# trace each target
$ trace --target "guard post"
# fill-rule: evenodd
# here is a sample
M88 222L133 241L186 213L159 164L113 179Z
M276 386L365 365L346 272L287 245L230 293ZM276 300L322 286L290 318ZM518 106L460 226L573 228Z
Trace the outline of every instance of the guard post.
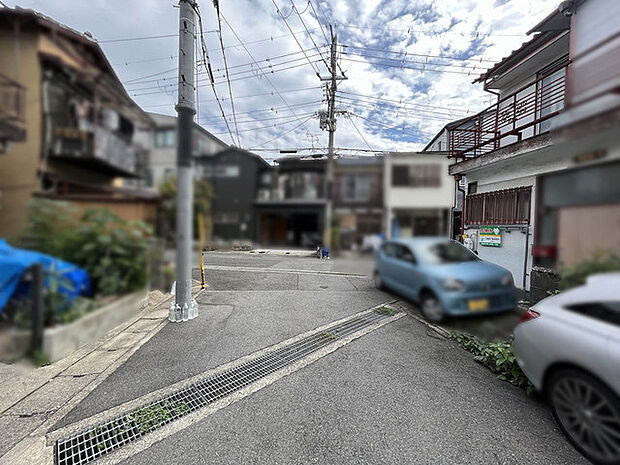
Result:
M207 249L203 248L201 252L200 266L201 288L204 289L206 288L206 255Z

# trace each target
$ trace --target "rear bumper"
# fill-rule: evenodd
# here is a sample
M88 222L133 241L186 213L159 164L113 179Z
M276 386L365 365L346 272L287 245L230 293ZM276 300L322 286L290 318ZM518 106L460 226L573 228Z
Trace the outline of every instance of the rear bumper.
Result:
M531 340L522 324L517 326L514 331L514 340L512 345L512 349L518 364L525 375L530 381L537 391L542 392L543 387L542 383L544 371L546 363L541 361L544 357L537 348L536 341ZM536 322L529 322L525 324L531 324Z
M516 292L512 289L502 289L489 291L485 293L475 292L468 292L444 294L441 299L446 314L454 316L466 315L487 314L505 312L514 310L517 306L517 302ZM481 300L485 298L488 302L488 306L486 310L470 311L468 303L472 300Z

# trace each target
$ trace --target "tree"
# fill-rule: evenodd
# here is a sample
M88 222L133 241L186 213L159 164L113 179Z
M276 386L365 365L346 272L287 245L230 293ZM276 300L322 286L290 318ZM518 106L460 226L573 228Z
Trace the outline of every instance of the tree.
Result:
M194 237L198 237L203 246L211 237L212 226L211 215L211 201L214 196L211 185L207 181L194 179L194 196L193 200L194 222ZM159 210L159 215L163 231L161 234L171 242L175 241L174 232L176 229L176 192L177 183L176 176L169 176L158 187L161 199Z

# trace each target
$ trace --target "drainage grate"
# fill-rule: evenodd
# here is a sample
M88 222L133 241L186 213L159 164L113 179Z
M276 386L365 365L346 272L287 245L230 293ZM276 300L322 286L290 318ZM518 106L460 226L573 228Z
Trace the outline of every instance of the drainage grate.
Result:
M84 464L102 456L155 430L168 423L216 401L328 345L337 339L345 337L377 322L392 316L398 312L386 307L382 307L372 312L366 313L317 333L203 380L180 391L115 419L56 442L56 464L61 465Z

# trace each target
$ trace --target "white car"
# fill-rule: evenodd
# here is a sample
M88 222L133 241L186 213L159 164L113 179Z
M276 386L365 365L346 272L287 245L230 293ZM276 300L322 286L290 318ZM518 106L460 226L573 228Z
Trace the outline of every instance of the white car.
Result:
M589 276L586 284L544 299L529 309L515 329L513 349L520 367L536 389L546 396L559 426L571 443L586 457L596 464L620 464L620 272Z

